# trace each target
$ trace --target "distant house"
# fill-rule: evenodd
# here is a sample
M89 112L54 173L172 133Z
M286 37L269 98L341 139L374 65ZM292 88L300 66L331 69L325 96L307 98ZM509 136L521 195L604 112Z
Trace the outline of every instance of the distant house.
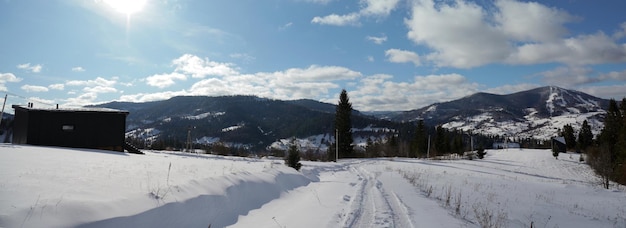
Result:
M566 142L564 137L554 137L552 140L552 144L553 150L555 150L559 152L565 153L566 151Z
M520 144L515 142L495 142L492 144L492 148L495 149L499 149L516 148L520 148Z
M30 102L28 106L12 105L15 112L13 127L13 138L12 142L15 144L23 144L53 146L80 148L102 149L123 152L126 146L125 139L126 118L129 113L125 111L103 108L79 108L67 109L51 108L34 108Z

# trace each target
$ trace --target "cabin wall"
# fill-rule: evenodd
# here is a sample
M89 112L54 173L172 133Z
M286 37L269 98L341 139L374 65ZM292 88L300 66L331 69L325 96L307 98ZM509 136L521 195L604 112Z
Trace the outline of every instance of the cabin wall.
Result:
M126 113L104 112L71 112L51 111L32 110L25 112L26 124L20 122L15 124L15 128L24 130L15 132L22 135L14 135L18 140L13 143L23 143L35 145L61 146L66 147L104 149L108 150L123 151L126 117ZM18 119L18 112L16 109L16 123ZM27 137L22 137L24 133Z

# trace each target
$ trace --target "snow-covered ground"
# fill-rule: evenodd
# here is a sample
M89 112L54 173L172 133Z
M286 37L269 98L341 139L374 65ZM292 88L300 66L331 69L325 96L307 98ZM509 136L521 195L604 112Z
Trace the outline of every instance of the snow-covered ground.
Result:
M607 190L601 188L597 179L587 165L579 163L577 154L561 154L557 161L548 150L490 150L484 160L422 160L398 158L341 160L337 163L305 162L301 172L285 167L282 160L245 158L161 152L155 151L140 155L94 150L0 144L0 227L208 227L388 227L479 227L487 222L505 227L576 227L626 227L626 194L622 188Z

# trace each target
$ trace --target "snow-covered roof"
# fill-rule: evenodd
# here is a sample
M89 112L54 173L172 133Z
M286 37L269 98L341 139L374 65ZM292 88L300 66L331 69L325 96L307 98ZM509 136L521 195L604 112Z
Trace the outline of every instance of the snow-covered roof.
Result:
M18 109L30 111L48 111L69 112L97 112L118 113L123 113L128 114L128 111L113 109L109 108L91 107L49 107L51 108L43 107L36 107L38 108L21 105L13 105L12 108L16 110Z

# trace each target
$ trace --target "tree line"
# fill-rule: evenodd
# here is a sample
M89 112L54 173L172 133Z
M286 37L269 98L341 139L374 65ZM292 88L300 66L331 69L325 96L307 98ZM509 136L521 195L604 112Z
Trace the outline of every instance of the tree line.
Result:
M620 105L613 99L610 100L606 115L604 119L604 127L595 139L584 138L592 143L586 148L581 148L588 156L588 163L601 178L603 186L608 189L612 180L621 184L626 184L626 165L623 164L626 160L626 98L623 98Z

